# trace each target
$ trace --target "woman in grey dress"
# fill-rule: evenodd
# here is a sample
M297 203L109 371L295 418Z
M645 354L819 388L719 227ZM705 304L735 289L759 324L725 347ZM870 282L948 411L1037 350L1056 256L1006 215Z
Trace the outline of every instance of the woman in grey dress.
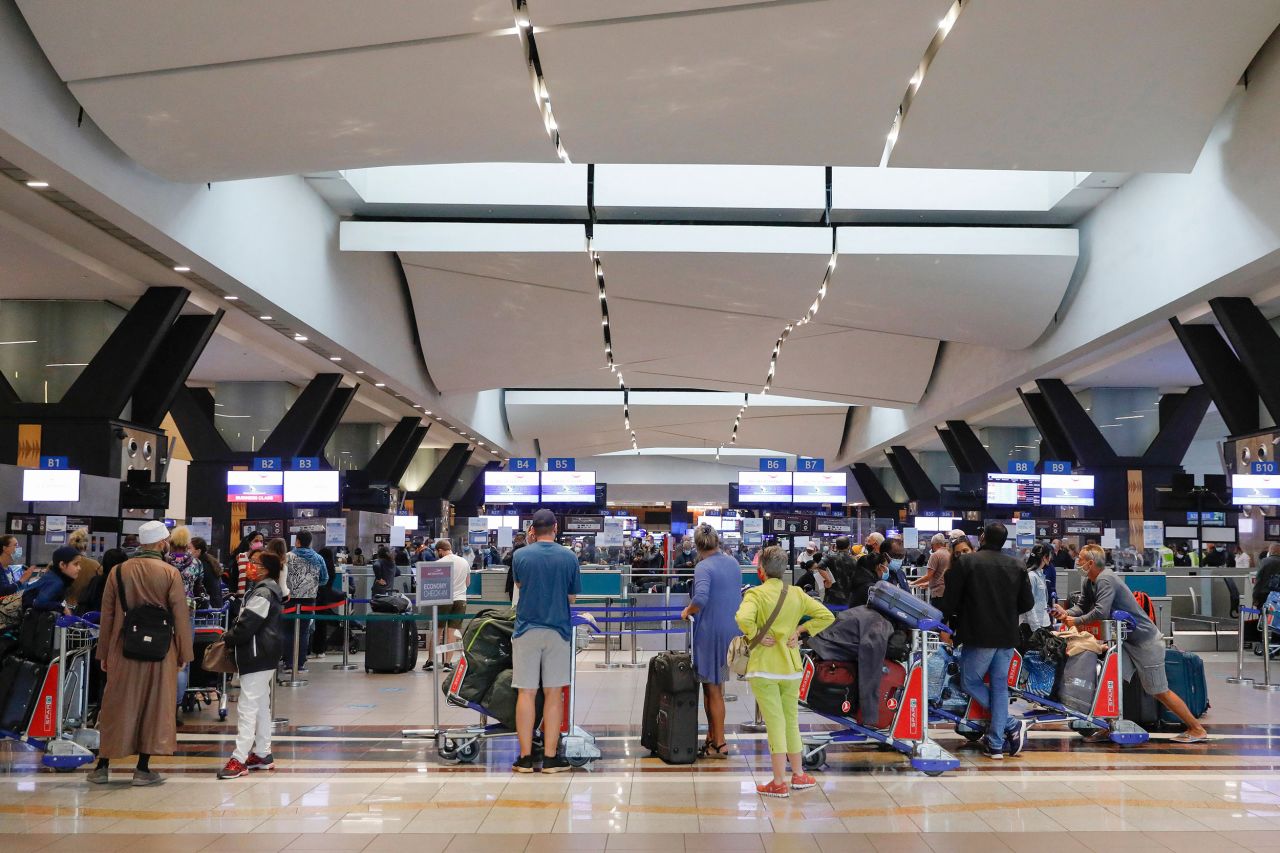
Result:
M724 734L725 720L724 683L728 678L727 653L731 640L740 634L734 617L742 601L741 584L741 570L737 561L721 552L718 532L708 524L699 524L694 533L694 543L698 553L698 560L695 566L691 602L682 613L682 620L697 614L693 632L693 664L703 688L704 702L708 723L708 737L700 752L701 757L723 759L729 756Z

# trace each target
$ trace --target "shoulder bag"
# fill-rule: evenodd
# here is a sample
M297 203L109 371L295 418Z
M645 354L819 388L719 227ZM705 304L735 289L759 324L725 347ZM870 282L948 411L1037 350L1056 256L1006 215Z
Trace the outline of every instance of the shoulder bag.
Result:
M116 570L117 589L124 614L122 637L122 652L127 659L151 662L158 662L165 659L172 645L174 636L173 616L167 608L153 604L143 604L133 608L129 607L122 578L123 570L123 566Z
M237 667L232 652L226 645L225 640L220 638L209 645L206 649L202 659L203 669L208 672L232 674L237 673Z
M747 674L750 653L757 647L770 630L780 612L792 588L785 585L772 612L758 633L750 641L744 636L735 637L731 642L727 654L727 665L732 673L741 678Z

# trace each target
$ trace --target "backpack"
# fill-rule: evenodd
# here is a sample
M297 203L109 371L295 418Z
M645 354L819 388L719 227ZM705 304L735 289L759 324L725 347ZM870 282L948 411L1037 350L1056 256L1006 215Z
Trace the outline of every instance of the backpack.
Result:
M122 578L122 572L119 568L116 572L117 588L121 606L124 612L122 651L126 658L139 661L158 662L166 658L174 638L173 616L167 608L153 604L143 604L133 608L129 607Z
M1150 598L1145 592L1138 591L1134 593L1134 598L1136 602L1153 624L1157 624L1157 614L1154 606Z

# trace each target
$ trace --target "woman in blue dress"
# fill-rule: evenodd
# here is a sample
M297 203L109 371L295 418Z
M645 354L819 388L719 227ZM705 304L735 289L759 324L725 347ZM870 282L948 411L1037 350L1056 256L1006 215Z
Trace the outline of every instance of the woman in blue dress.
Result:
M693 633L693 662L699 682L703 685L704 706L708 722L708 737L700 752L701 757L721 759L728 757L725 729L724 682L728 679L727 653L731 641L741 633L734 618L742 600L740 567L735 559L721 552L721 542L717 531L708 524L700 524L694 532L694 543L698 553L698 560L695 566L691 601L681 614L684 620L696 614Z

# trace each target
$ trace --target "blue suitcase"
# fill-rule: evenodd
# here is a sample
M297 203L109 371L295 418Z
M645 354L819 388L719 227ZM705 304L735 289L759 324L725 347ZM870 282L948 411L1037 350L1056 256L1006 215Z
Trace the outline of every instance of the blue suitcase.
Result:
M1196 718L1200 718L1210 708L1203 662L1200 656L1174 648L1168 648L1165 653L1165 670L1170 689L1183 700ZM1181 725L1181 721L1164 707L1160 705L1160 721L1165 724L1174 725Z
M936 608L899 587L885 581L877 581L869 590L868 605L880 613L910 628L918 627L919 623L924 620L943 621L943 614Z

